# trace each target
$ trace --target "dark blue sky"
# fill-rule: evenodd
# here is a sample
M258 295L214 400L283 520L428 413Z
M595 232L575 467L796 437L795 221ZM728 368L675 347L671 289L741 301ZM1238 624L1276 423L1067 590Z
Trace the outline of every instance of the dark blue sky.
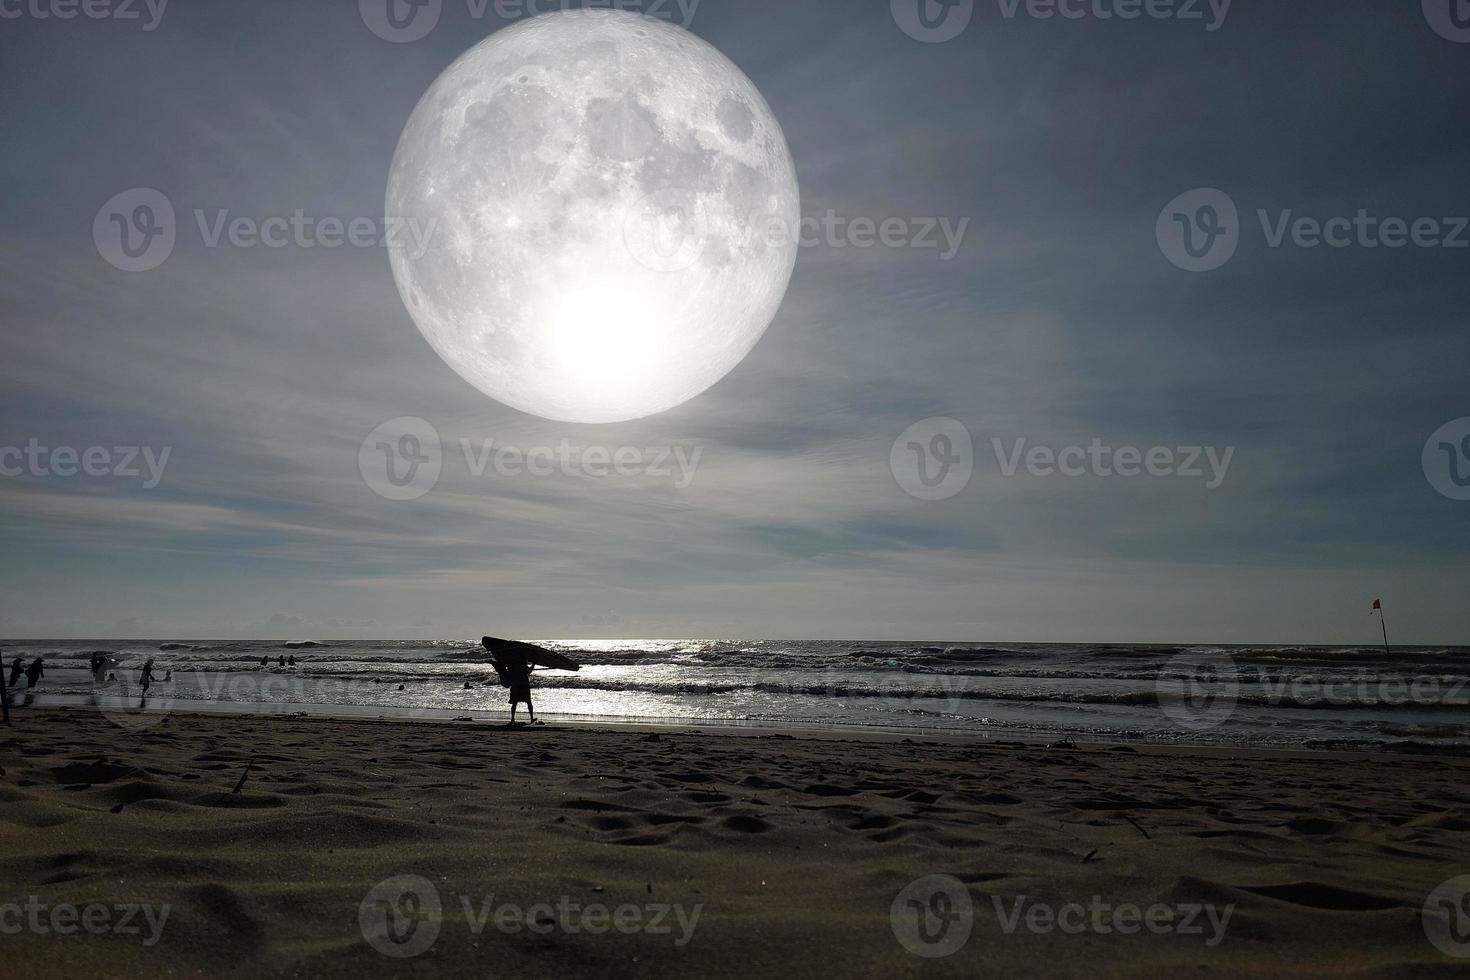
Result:
M5 261L0 277L0 447L168 447L162 479L36 470L1 477L0 632L10 635L474 635L487 629L537 636L763 635L964 639L1373 642L1370 600L1382 594L1402 640L1470 642L1470 504L1437 492L1420 459L1432 432L1470 414L1470 247L1270 244L1268 219L1432 219L1442 239L1468 214L1470 45L1438 34L1418 2L1236 0L1215 31L1209 20L1097 18L1118 0L1098 0L1081 19L1038 18L995 0L976 2L968 29L942 44L910 38L884 0L701 0L688 24L754 80L786 130L808 216L966 225L957 251L822 241L803 246L784 306L750 357L705 395L652 419L610 426L573 426L522 415L481 396L436 356L404 313L383 248L209 247L194 215L381 219L389 163L405 120L428 85L463 50L514 21L450 0L424 39L392 44L370 31L356 3L170 1L158 20L37 18L31 1L0 23L0 204ZM1224 479L1006 474L994 448L1024 445L1234 448ZM600 480L472 472L460 447L496 445L699 450L693 482L648 473ZM383 499L359 471L362 440L382 422L406 415L429 420L443 442L442 474L432 492L410 502ZM151 272L121 272L98 254L93 219L112 196L139 187L162 191L177 213L174 251ZM937 502L905 493L889 464L898 435L928 417L956 418L973 437L973 478ZM1209 272L1176 268L1155 231L1165 205L1196 188L1220 189L1237 208L1233 258Z

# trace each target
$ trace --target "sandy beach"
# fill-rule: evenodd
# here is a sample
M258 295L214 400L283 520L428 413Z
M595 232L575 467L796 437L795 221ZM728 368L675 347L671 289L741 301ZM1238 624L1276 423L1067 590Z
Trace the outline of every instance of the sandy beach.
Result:
M90 711L24 710L0 736L0 950L30 976L252 975L561 976L1106 976L1449 975L1465 966L1429 940L1420 910L1433 889L1470 868L1467 765L1457 760L1004 743L575 728L170 715L146 731L125 731Z

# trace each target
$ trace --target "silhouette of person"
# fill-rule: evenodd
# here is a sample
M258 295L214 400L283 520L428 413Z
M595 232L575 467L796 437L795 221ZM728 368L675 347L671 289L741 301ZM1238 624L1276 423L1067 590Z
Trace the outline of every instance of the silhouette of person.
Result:
M534 669L522 655L507 651L497 652L491 649L489 638L484 638L481 643L491 652L492 663L501 682L509 688L509 701L511 708L510 724L514 724L518 705L522 702L526 704L532 724L536 723L530 691L530 675Z
M27 680L27 687L32 688L38 685L44 672L44 667L43 658L37 657L30 665L25 672Z
M269 662L268 657L264 656L261 658L260 665L262 667L267 667Z
M145 664L139 679L139 683L145 695L154 680L153 673L153 669L154 661L150 658Z
M19 679L24 670L25 666L23 659L19 656L14 659L8 680L8 686L14 688L18 685Z
M284 655L281 655L278 659L278 666L282 667L286 666L286 659Z

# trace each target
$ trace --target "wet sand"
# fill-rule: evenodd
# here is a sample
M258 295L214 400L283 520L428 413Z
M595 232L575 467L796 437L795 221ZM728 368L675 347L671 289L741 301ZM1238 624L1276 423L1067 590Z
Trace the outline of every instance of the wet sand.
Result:
M574 728L170 715L121 727L89 710L28 710L0 735L0 953L27 976L373 976L1100 976L1461 975L1470 961L1447 956L1427 938L1422 909L1431 890L1470 869L1470 766L1460 759L1264 754L1137 748Z

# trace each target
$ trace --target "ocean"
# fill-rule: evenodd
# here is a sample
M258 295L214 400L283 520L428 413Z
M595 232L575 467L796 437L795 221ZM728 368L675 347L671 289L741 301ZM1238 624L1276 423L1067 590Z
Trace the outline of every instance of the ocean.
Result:
M1470 647L1361 647L1018 644L744 640L539 641L584 665L579 673L537 672L532 679L537 715L545 720L888 730L897 733L1058 740L1063 738L1258 746L1273 748L1456 751L1470 749ZM14 658L45 657L46 674L35 690L12 690L12 704L95 706L129 728L155 724L170 711L205 710L504 720L507 690L498 686L479 646L465 641L278 641L7 640L2 649L7 675ZM136 677L149 658L158 680L144 699ZM99 651L108 661L98 681L87 666Z

